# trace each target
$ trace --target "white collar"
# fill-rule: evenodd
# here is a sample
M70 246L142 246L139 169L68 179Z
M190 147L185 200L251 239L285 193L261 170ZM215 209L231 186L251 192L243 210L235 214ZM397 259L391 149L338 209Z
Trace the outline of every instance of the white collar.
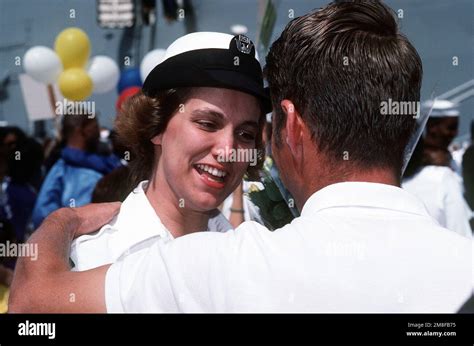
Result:
M173 239L172 235L163 224L146 197L145 191L148 181L142 181L127 197L122 204L120 211L116 218L112 224L112 228L119 230L111 240L114 250L120 253L131 246L153 237L159 236L165 238Z
M131 246L153 237L159 236L167 241L174 239L173 235L164 225L150 203L145 193L149 181L141 181L138 185L127 197L123 202L119 213L111 224L112 228L119 230L115 235L112 241L114 250L121 253ZM208 227L209 231L223 232L233 228L220 212L209 220Z
M401 188L386 184L363 182L342 182L327 186L311 195L305 203L301 212L302 216L325 209L337 207L366 207L395 210L407 213L429 216L424 204L414 196Z

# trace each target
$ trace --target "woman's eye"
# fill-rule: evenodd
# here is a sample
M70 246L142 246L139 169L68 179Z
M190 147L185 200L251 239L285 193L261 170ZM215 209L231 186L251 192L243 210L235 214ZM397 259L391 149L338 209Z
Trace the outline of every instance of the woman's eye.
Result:
M246 141L251 142L249 141L254 141L256 139L256 135L254 133L242 130L243 131L238 131L238 135Z
M217 125L212 122L206 121L197 121L197 124L201 127L207 130L213 130L217 129Z

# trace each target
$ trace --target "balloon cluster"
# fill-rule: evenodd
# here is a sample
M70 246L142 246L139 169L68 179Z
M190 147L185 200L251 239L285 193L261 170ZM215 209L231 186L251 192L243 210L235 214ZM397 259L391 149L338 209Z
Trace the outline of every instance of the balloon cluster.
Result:
M119 95L116 106L118 110L125 99L138 92L147 76L155 66L161 62L166 54L164 49L156 49L147 53L141 63L139 68L125 68L121 73L115 61L109 57L101 55L95 56L89 59L91 47L89 38L85 32L78 28L72 27L61 31L55 40L54 50L44 46L34 46L27 51L24 57L23 64L26 73L37 81L50 85L57 82L62 95L66 98L73 101L80 101L88 98L93 92L97 94L109 92L116 87Z
M156 49L147 53L140 64L140 69L134 68L125 69L121 74L117 87L119 95L116 105L117 112L120 112L121 106L124 102L127 99L140 91L142 84L148 75L155 66L162 62L166 51L162 49Z
M82 29L72 27L64 30L55 39L54 50L44 46L36 46L29 49L24 56L23 65L26 73L39 82L47 84L51 84L57 81L61 92L64 97L73 101L80 101L88 98L93 92L98 94L107 92L111 90L116 86L120 76L120 72L118 67L114 60L109 57L100 55L92 57L89 61L91 48L89 39L86 33Z

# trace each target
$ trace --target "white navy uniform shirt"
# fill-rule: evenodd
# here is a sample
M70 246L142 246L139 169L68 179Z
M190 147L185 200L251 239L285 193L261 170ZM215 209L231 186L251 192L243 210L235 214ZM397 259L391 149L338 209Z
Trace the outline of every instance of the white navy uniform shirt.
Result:
M255 222L244 222L236 230L223 233L202 232L187 235L167 243L156 238L153 245L122 258L109 267L105 281L105 298L108 312L456 312L471 294L472 276L472 242L466 238L440 227L428 214L422 203L403 189L383 184L348 182L330 185L312 195L305 204L299 217L281 229L271 232Z
M146 197L145 192L148 181L143 181L130 193L122 204L118 215L108 224L103 226L97 233L89 235L84 235L76 239L72 244L70 257L74 265L73 271L83 271L103 265L115 262L120 256L125 255L146 247L150 245L154 238L160 238L162 241L167 242L174 239L172 235L165 227ZM209 220L208 231L220 232L224 232L233 228L225 217L220 213Z
M402 187L419 198L425 205L430 215L438 221L441 226L469 238L473 235L469 223L472 213L468 205L463 196L463 189L458 180L456 173L447 167L430 165L424 167L417 173L413 176L404 180L402 184Z
M450 150L452 157L451 163L451 167L455 172L461 181L462 184L462 175L463 177L462 170L462 162L463 156L467 148L469 147L470 143L468 142L464 142L460 148L455 150Z

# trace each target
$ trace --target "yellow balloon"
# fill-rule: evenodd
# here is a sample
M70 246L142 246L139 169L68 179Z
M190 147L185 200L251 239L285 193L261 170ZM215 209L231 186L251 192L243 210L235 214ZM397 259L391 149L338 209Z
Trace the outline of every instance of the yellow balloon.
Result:
M72 67L78 67L83 68L87 62L90 54L90 41L86 33L82 29L72 27L64 30L56 37L55 44L55 50L60 58L65 70Z
M71 69L64 70L59 77L58 84L59 84L59 88L63 96L70 100L75 101L79 101L83 100L87 98L92 94L93 88L93 84L92 80L86 72L86 71L80 68L69 68Z

